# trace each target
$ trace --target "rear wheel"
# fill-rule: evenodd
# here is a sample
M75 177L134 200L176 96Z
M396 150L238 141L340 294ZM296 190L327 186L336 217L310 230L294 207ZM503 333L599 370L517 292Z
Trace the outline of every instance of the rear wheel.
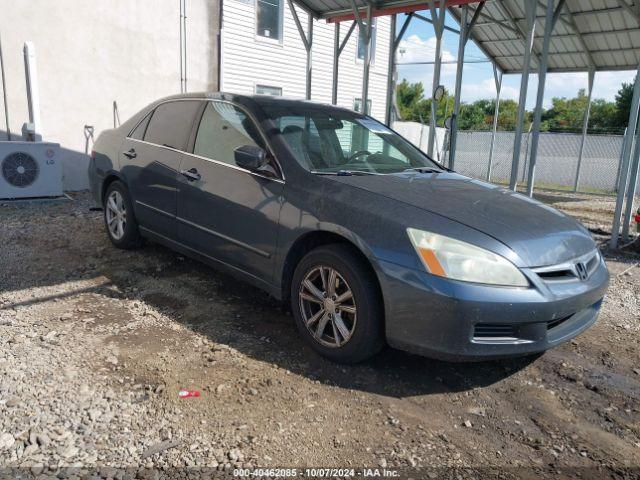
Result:
M383 310L378 286L373 275L363 259L347 246L339 244L334 244L315 249L307 254L300 262L294 272L291 291L291 304L297 326L302 336L312 348L322 355L334 361L344 363L355 363L365 360L378 352L383 345Z
M116 247L124 249L132 249L141 246L142 241L135 218L131 201L128 191L124 184L119 181L113 181L108 187L103 200L103 207L105 224L109 238Z

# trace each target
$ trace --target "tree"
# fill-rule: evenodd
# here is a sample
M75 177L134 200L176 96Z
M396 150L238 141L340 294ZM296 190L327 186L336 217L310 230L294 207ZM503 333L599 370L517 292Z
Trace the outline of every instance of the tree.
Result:
M623 83L615 98L616 114L617 126L623 129L627 127L630 114L633 94L634 84L638 79L636 78L631 84Z
M599 98L592 101L589 123L589 131L593 133L622 133L628 121L633 91L633 84L623 84L613 103ZM542 112L541 131L558 132L581 132L588 103L588 97L584 89L580 89L574 98L552 98L552 107ZM429 124L431 116L431 99L424 96L425 90L421 82L409 83L405 79L397 86L397 97L401 118L408 121L414 121ZM461 104L458 125L461 130L491 130L495 111L495 100L480 99L474 102ZM503 100L500 105L497 129L504 131L514 131L516 127L518 104L513 100ZM454 100L447 90L438 105L435 122L440 126L444 126L444 120L452 114ZM524 131L528 130L533 120L533 112L525 112Z
M419 121L415 114L416 106L423 98L424 90L422 83L408 83L406 79L397 85L396 97L400 116L401 119L407 121Z

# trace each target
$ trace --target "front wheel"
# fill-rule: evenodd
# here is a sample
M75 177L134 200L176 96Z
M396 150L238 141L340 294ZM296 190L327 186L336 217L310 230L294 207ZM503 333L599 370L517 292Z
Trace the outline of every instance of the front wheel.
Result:
M291 291L291 304L298 329L303 337L311 347L323 356L339 363L356 363L371 357L380 350L384 343L383 336L383 309L378 284L366 262L349 247L341 244L325 246L312 250L301 260L294 272Z

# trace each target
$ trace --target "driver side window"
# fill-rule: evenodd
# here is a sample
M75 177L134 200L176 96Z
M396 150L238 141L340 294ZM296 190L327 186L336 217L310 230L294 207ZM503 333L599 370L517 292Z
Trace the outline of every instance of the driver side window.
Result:
M224 102L212 101L206 106L197 131L193 154L232 165L236 165L234 157L234 150L238 147L246 145L265 147L258 130L252 119L248 117L246 113L234 105Z

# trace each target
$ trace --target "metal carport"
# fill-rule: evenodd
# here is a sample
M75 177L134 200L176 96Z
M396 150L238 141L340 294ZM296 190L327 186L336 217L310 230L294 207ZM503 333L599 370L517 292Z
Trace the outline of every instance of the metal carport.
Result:
M623 226L622 237L627 239L640 162L640 142L638 138L638 117L640 102L640 0L428 0L288 0L294 12L293 2L310 15L306 34L295 12L294 17L307 52L307 98L311 92L311 62L313 19L322 19L336 24L334 48L333 99L335 104L338 85L338 58L349 37L357 26L365 42L362 96L363 109L366 114L370 63L371 17L393 15L388 78L386 122L391 123L394 91L395 52L413 17L433 24L437 42L434 66L433 92L439 84L442 59L442 38L445 28L446 11L460 24L454 106L451 128L449 166L455 167L457 132L456 118L459 112L465 48L471 39L493 64L497 91L496 106L496 120L503 74L522 74L510 180L510 188L516 190L529 77L531 71L539 75L528 170L527 193L532 196L535 180L535 171L546 76L547 72L586 72L588 76L588 106L585 113L576 176L577 187L588 124L595 71L637 70L630 116L624 142L611 244L614 249L617 245L621 220ZM428 154L432 155L435 135L435 114L431 114ZM351 21L346 37L340 42L340 22ZM396 35L396 14L409 14ZM414 13L420 10L429 10L430 18ZM493 146L493 140L489 161L490 171ZM497 124L494 120L493 131L494 139ZM432 112L438 107L434 98Z

